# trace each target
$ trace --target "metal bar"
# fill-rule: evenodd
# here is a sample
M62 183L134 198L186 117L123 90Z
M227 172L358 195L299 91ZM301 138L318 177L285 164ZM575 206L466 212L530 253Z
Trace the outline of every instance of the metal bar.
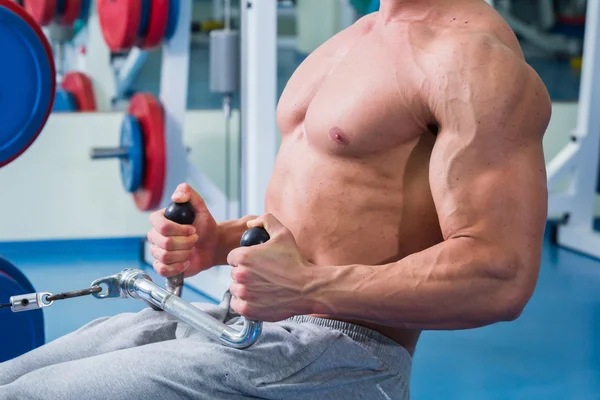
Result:
M164 109L165 119L166 152L167 166L163 196L160 208L165 207L171 202L170 198L179 184L185 182L187 178L188 164L187 152L183 139L183 128L187 106L189 81L189 69L191 34L190 30L191 22L192 0L180 0L179 16L176 30L172 38L163 44L163 49L160 91L160 99Z
M277 149L276 105L277 97L277 0L248 0L242 2L242 72L241 110L242 114L242 213L249 214L262 214L264 210L264 201L269 180L274 166Z
M123 158L128 157L129 153L129 149L122 147L116 148L92 148L90 156L92 160L102 159Z
M193 305L174 295L152 282L147 274L138 269L126 269L115 275L95 280L90 286L99 286L104 288L102 292L93 294L97 299L118 298L133 298L140 299L167 312L195 329L206 332L219 340L222 344L239 349L247 348L256 342L262 332L262 322L249 320L242 317L243 325L241 329L237 330L217 320Z
M133 82L146 61L148 57L148 52L135 47L129 52L129 53L123 65L120 69L117 77L116 90L116 98L123 98L128 90L131 88Z
M583 64L580 88L578 126L573 133L579 138L580 146L577 158L573 184L575 196L571 214L568 225L592 227L594 218L597 195L598 172L600 152L600 114L595 110L600 102L600 75L596 70L600 63L600 0L591 0L588 2L587 21L584 43Z
M551 191L557 182L565 176L565 174L572 172L576 166L577 155L579 155L580 147L579 143L570 142L547 164L547 181Z

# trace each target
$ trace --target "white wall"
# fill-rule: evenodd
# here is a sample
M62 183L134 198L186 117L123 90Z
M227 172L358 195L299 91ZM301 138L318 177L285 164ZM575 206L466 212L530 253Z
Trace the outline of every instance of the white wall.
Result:
M75 114L53 114L37 141L18 159L0 170L0 187L2 191L0 198L0 241L144 236L148 229L148 215L137 210L130 195L122 190L117 160L91 161L89 155L91 147L109 147L118 145L122 113ZM184 135L186 143L191 149L190 157L195 165L200 168L223 188L225 177L224 121L221 112L192 111L187 114ZM236 135L239 130L238 117L235 113L231 125Z
M60 114L52 115L44 131L30 149L16 161L0 170L0 187L2 191L0 198L0 241L144 236L149 228L148 215L137 211L130 196L122 191L117 160L92 161L88 158L91 147L113 146L117 144L122 113L97 113L92 114ZM224 123L221 111L189 111L186 118L184 140L191 149L190 159L223 189L225 180L225 154ZM555 104L553 116L543 144L548 161L569 141L570 132L575 127L577 106L573 104ZM234 138L239 132L238 115L236 113L231 124ZM239 173L231 178L239 180Z

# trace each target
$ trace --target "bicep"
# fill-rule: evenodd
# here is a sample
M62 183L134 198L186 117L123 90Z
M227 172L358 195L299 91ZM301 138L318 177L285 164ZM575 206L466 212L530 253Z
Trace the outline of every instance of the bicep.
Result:
M514 70L508 69L506 77L496 73L494 81L489 79L489 71L477 70L466 79L461 79L455 90L456 95L437 108L440 130L432 155L430 169L430 183L444 238L470 237L496 248L500 248L519 259L520 263L529 264L536 261L539 256L547 213L547 198L546 175L542 138L549 120L549 103L545 89L537 77L522 63L514 66Z
M511 241L520 242L529 238L538 241L541 236L547 213L547 195L545 166L541 140L531 140L517 145L496 140L492 141L476 138L465 142L459 133L441 132L433 151L430 169L430 184L444 238L467 236L509 245Z

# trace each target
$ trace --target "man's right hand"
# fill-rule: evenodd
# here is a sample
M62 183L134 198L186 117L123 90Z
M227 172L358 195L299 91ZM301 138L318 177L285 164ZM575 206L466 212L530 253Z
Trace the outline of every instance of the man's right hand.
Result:
M202 197L187 184L180 184L171 198L176 203L190 202L196 213L194 225L181 225L167 219L164 214L166 209L159 210L150 214L150 221L152 228L146 237L152 243L151 253L156 260L153 266L158 274L165 277L173 276L183 272L185 277L192 276L215 265L218 243L218 231L217 224L207 208Z

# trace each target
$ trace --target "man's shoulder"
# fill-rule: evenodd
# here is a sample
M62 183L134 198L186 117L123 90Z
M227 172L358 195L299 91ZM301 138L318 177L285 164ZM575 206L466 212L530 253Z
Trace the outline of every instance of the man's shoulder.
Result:
M537 73L526 61L519 49L509 45L494 33L487 31L465 31L439 39L434 53L436 62L431 64L428 75L429 86L427 103L433 110L447 108L447 103L460 98L460 104L467 104L475 115L493 114L498 121L505 123L504 119L515 119L519 116L529 114L530 118L539 118L541 127L551 116L551 101L545 85Z

